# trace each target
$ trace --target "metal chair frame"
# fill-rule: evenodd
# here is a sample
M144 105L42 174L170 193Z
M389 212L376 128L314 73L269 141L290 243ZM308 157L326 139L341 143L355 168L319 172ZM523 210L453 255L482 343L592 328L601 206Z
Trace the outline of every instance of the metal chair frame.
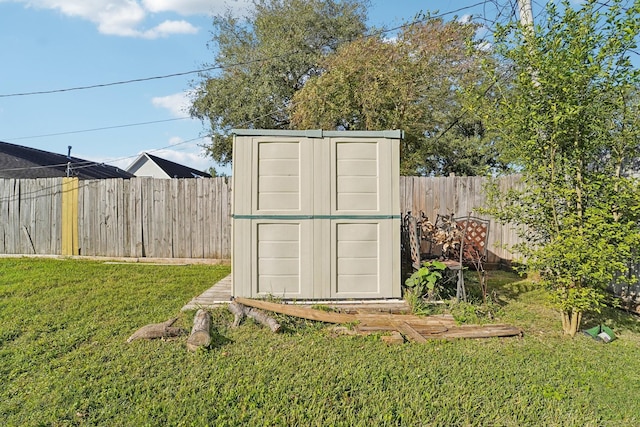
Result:
M422 212L419 219L408 212L404 216L402 222L402 229L403 251L405 259L410 259L412 268L416 270L420 268L423 260L437 259L446 263L449 270L456 272L457 285L456 294L456 299L466 301L467 296L464 281L463 269L464 265L472 267L477 271L483 299L486 303L487 288L486 273L484 266L487 259L487 249L490 221L469 214L465 217L453 217L453 215L437 215L435 224L430 229L443 230L454 235L445 247L438 243L434 237L425 232L427 218ZM421 252L421 242L427 242L429 246L427 253ZM455 236L455 232L451 230L451 226L459 230L459 235Z

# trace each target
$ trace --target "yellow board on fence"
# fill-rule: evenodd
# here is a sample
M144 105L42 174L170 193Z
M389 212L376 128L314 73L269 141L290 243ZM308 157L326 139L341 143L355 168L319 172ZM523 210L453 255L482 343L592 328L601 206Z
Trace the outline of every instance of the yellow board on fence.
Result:
M61 233L62 231L61 251L62 255L79 255L78 232L78 196L79 182L78 178L63 178L62 187L62 214Z

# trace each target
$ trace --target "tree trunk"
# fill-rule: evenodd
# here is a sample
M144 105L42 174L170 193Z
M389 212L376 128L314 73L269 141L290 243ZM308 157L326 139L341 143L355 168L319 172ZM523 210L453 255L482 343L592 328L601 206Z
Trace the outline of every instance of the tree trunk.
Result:
M562 313L562 317L563 333L572 337L574 337L579 329L582 318L582 312L576 311L566 311Z
M194 351L201 347L208 347L211 342L210 330L211 322L211 316L209 312L199 308L194 318L194 322L191 334L187 341L187 350Z
M562 312L561 315L562 320L562 324L563 334L569 334L570 325L569 314L568 312Z
M246 307L236 301L232 301L228 306L228 310L233 314L234 314L234 321L232 325L232 329L238 327L245 315L244 310Z
M281 331L281 325L273 318L268 315L262 311L254 308L248 308L245 312L247 316L252 318L265 326L269 327L272 332L276 333Z

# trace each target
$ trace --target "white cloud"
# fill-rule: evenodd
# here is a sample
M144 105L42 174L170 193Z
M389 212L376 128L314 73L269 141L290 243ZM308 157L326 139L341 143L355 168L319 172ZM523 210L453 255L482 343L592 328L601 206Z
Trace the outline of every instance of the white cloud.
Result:
M142 0L143 6L151 12L174 12L182 15L205 14L216 14L221 13L229 9L236 13L241 13L247 10L252 3L248 0Z
M187 116L190 104L190 100L188 92L181 92L174 94L170 95L161 97L154 97L151 101L154 106L159 108L163 108L169 110L174 117L183 117Z
M174 34L193 34L199 31L196 27L184 20L166 20L148 30L143 27L150 14L160 11L178 13L183 15L208 13L212 11L219 12L225 9L215 10L214 7L220 2L207 0L190 0L162 1L142 0L142 3L137 0L12 0L19 3L24 3L26 7L55 10L67 16L84 19L96 24L101 34L153 39ZM210 11L204 11L203 4L208 3ZM181 8L183 1L186 6Z
M182 145L184 140L181 137L176 136L169 138L168 142L170 146ZM197 145L193 144L190 144L186 146L196 147L195 146Z
M166 37L172 34L194 34L198 32L198 29L186 21L181 20L179 21L165 21L150 30L146 31L142 33L142 37L146 38L153 39L160 37Z
M487 41L482 41L484 42L480 42L477 47L479 51L487 52L491 51L493 48L493 44Z

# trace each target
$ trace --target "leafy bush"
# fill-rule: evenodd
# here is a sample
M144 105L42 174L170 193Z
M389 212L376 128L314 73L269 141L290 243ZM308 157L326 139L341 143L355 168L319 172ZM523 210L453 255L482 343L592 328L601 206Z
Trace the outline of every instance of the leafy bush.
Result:
M427 261L405 281L406 288L417 297L426 297L429 299L435 299L440 295L440 291L443 289L439 282L443 277L443 272L446 268L445 264L439 261Z

